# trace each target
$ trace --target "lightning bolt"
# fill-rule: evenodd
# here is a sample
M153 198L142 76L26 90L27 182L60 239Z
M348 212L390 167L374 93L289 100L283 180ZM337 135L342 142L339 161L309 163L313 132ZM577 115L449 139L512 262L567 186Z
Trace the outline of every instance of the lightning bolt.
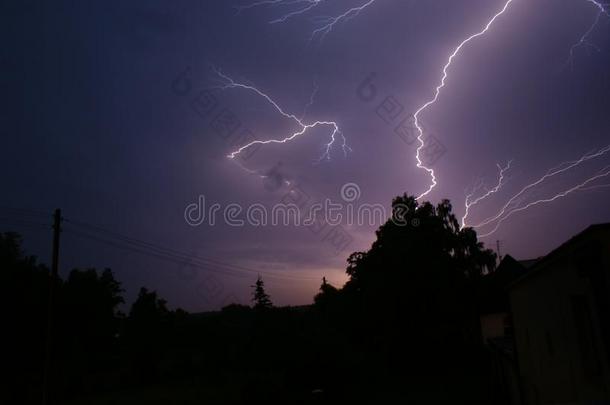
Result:
M431 176L431 183L427 190L417 197L417 201L429 194L437 186L437 179L433 169L425 166L421 158L421 152L425 145L424 139L424 131L420 124L419 119L420 114L437 101L440 95L441 90L445 87L448 76L448 70L451 66L453 62L465 45L477 38L485 34L499 17L506 12L513 0L508 0L500 11L494 15L492 19L487 23L483 30L470 36L461 42L450 55L447 62L444 66L442 71L443 73L440 83L436 88L435 93L433 98L424 104L414 113L413 117L415 126L418 132L417 138L419 145L416 153L417 167L426 171Z
M479 228L489 224L498 220L505 215L507 211L510 211L517 201L521 197L529 190L541 184L550 178L568 171L588 161L602 156L610 151L610 145L609 145L595 152L591 152L584 155L580 158L576 160L562 163L558 166L550 170L544 175L534 182L529 184L522 188L519 192L509 199L505 205L501 208L497 214L472 227L475 228Z
M498 181L496 185L477 198L472 199L479 187L475 187L473 191L466 196L465 203L465 213L461 220L461 228L466 227L466 220L469 215L470 209L482 201L486 199L500 190L504 184L505 174L510 168L512 161L509 161L505 167L501 167L498 163L497 165L499 172Z
M274 20L270 21L271 24L282 23L295 16L304 14L316 7L324 0L303 0L301 1L296 1L286 2L286 4L304 3L308 3L310 4L298 10L289 13L281 17Z
M314 79L313 86L313 90L310 96L310 100L309 101L305 106L301 115L301 120L303 120L306 116L310 107L313 106L316 97L319 90L319 87L317 83L317 80Z
M325 0L267 0L252 3L247 5L237 7L238 13L244 10L262 6L299 5L296 9L268 22L272 24L282 23L296 16L304 15L325 2ZM319 36L321 40L338 24L344 21L350 20L358 15L365 9L378 0L367 0L359 6L352 7L335 16L325 17L316 17L315 21L321 26L313 31L310 37L310 42Z
M305 4L304 6L294 11L288 13L281 17L269 22L272 24L284 22L293 17L299 15L303 14L309 11L317 6L325 0L267 0L252 3L247 5L238 6L236 7L238 14L245 10L255 8L261 6L288 5L301 4Z
M589 28L580 38L576 43L571 46L570 51L570 55L567 62L573 66L574 54L576 49L582 46L589 46L594 48L600 51L600 49L594 44L588 41L589 37L599 24L600 20L604 15L610 19L610 13L606 9L604 4L599 2L595 0L585 0L593 5L598 8L598 12L592 24Z
M253 170L248 168L242 164L239 160L235 159L230 160L243 170L249 174L255 176L259 177L261 179L267 179L273 177L271 176L269 171L266 172ZM292 181L282 178L280 178L281 183L286 186L290 187L292 185Z
M343 13L333 17L328 17L322 18L318 20L323 25L319 28L315 29L312 33L310 40L311 42L316 36L320 35L320 39L323 40L326 35L333 30L334 26L343 21L347 21L355 17L361 13L365 9L375 2L377 0L370 0L357 7L353 7L349 9Z
M219 88L223 90L230 89L241 89L253 92L268 101L280 115L293 121L300 129L281 139L255 140L240 147L226 156L230 159L234 159L245 150L255 145L284 144L289 142L305 134L311 129L321 126L329 126L332 130L330 137L330 141L324 146L324 151L318 161L326 160L330 160L332 148L339 136L342 140L342 148L345 156L352 150L348 145L345 137L342 133L337 123L333 121L316 121L312 123L306 123L300 118L293 114L285 112L283 108L268 95L257 88L253 86L237 82L219 70L215 68L216 74L226 83ZM313 100L313 96L309 100Z
M583 191L589 191L605 189L610 187L610 184L598 184L600 185L595 185L587 187L584 187L579 190Z
M541 184L548 179L572 169L589 160L605 155L610 149L610 145L595 152L589 152L577 160L562 163L558 166L550 170L543 176L533 183L529 184L508 200L508 202L501 208L497 214L485 220L474 227L477 228L496 222L495 227L490 231L479 236L484 237L489 236L497 231L503 222L514 214L523 211L540 204L549 203L566 196L576 191L582 191L595 190L610 187L610 184L588 185L591 183L610 174L609 166L605 168L596 175L573 187L558 193L552 197L531 202L519 207L520 203L526 192ZM610 18L610 14L606 8L606 5L596 0L585 0L599 9L591 26L587 29L576 43L571 46L568 62L573 65L576 49L583 46L589 46L593 47L599 51L599 48L588 40L589 37L599 24L603 16Z
M591 183L599 179L610 175L610 166L607 166L595 175L581 183L567 190L561 192L549 198L537 200L529 203L524 206L510 210L504 217L500 218L493 229L488 233L480 235L481 238L489 236L496 232L504 221L514 214L523 211L540 204L549 203L566 196L574 192L589 189L597 186L587 186Z
M274 5L284 3L286 3L286 0L263 0L265 1L260 1L245 5L236 6L235 8L239 14L242 10L246 10L261 6L270 5ZM291 0L288 4L292 4L296 2L302 2L298 0Z

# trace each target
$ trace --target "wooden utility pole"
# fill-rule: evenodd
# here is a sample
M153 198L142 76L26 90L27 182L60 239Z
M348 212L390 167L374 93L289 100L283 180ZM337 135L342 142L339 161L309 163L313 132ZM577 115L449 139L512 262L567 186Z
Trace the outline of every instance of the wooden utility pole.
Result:
M59 278L58 273L58 268L59 250L61 227L61 210L56 208L53 218L53 234L52 261L51 272L49 282L48 309L48 319L46 340L46 344L42 392L43 396L42 401L43 405L48 405L53 403L53 385L51 381L53 373L54 352L55 345L54 338L55 332L56 298L58 282Z
M497 248L497 252L499 264L502 260L501 248L501 244L500 240L497 240L496 242Z

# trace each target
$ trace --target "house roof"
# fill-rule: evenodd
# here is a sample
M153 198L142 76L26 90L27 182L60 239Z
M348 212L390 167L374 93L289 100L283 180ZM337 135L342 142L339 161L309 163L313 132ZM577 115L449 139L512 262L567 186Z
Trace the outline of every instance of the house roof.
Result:
M531 266L531 262L534 262L539 259L527 260L515 260L511 255L506 255L500 263L495 272L490 275L500 280L504 286L525 274Z
M544 257L539 257L534 259L520 260L519 261L520 264L527 269L531 268L532 267Z
M479 312L482 315L505 312L509 311L509 302L507 290L508 285L525 274L529 270L521 262L516 260L511 255L506 255L501 262L495 271L484 276L481 280L478 290Z
M591 225L565 242L545 256L537 260L526 273L519 277L508 285L509 289L537 274L538 274L546 268L546 264L550 262L560 255L566 250L572 247L595 234L602 232L605 233L610 233L610 223L604 223L602 224L597 224Z

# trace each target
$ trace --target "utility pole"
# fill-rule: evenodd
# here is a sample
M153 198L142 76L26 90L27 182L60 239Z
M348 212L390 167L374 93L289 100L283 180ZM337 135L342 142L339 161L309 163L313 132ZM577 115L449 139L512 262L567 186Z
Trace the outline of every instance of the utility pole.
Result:
M56 298L58 282L59 278L58 273L58 268L59 250L61 227L61 210L56 208L53 218L53 234L52 261L51 272L49 282L48 309L48 318L46 342L45 359L43 374L42 401L42 405L48 405L53 403L53 393L51 380L53 373L53 368L55 345L54 339L55 335L54 331L55 327L56 304L57 300Z
M501 248L501 244L500 240L497 240L496 243L497 249L497 253L499 262L503 261L502 260Z

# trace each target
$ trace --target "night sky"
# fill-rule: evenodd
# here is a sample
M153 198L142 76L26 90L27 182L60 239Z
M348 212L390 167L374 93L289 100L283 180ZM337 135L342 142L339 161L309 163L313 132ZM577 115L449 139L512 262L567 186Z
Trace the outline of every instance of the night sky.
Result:
M294 185L314 199L341 200L341 187L349 182L359 185L361 203L389 205L394 196L404 193L418 195L428 188L430 177L415 165L416 144L398 136L394 129L434 95L449 55L462 40L477 32L502 8L506 0L378 0L351 19L339 22L328 35L311 37L322 16L337 16L364 0L331 1L283 23L268 23L295 8L261 6L236 13L237 0L170 1L59 1L21 1L2 5L2 91L0 168L4 182L0 195L1 229L20 231L28 251L49 263L51 229L36 229L32 224L50 224L52 210L61 208L66 221L61 244L60 271L65 276L73 267L111 267L131 298L141 285L158 291L172 306L194 311L216 309L232 301L249 303L250 287L261 272L275 304L309 304L323 277L340 286L345 280L345 261L349 253L370 247L376 226L340 225L349 242L339 243L322 230L293 226L230 226L221 222L191 226L185 220L185 208L204 196L207 203L272 206L284 200ZM472 209L468 220L476 224L498 211L511 196L552 169L610 145L610 17L603 15L584 43L570 52L596 18L599 9L588 0L515 0L487 33L464 47L450 67L448 79L437 102L420 115L423 128L445 151L432 160L439 184L425 199L435 203L449 197L459 218L464 214L464 198L478 184L492 188L498 179L498 165L512 161L502 189ZM483 242L494 250L499 239L502 251L523 260L541 256L590 224L610 221L610 187L584 188L557 200L514 214ZM279 114L263 97L243 89L219 89L223 84L215 68L238 82L258 87L289 112L307 121L336 121L353 152L344 155L339 141L333 147L329 159L318 161L330 136L329 127L316 128L288 143L261 146L239 165L226 156L248 138L281 139L295 131L295 124ZM85 223L218 263L202 269L123 249L78 234L78 223ZM519 199L518 204L549 198L576 185L610 165L610 152L549 179ZM229 114L240 127L229 135L217 126L219 114ZM363 81L372 77L375 94L363 96ZM202 100L214 101L213 111L205 110ZM610 175L589 185L610 184ZM26 214L30 212L49 213L46 217ZM394 105L391 115L383 106ZM306 109L315 88L313 103Z

